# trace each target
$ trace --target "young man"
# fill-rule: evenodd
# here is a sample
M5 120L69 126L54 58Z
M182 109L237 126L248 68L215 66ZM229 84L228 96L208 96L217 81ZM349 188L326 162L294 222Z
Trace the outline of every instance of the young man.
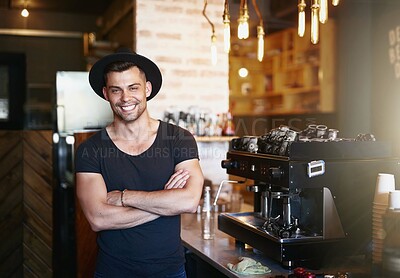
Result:
M199 165L197 146L193 136L187 131L176 126L151 118L147 109L147 102L159 92L162 82L160 69L150 60L145 57L125 50L105 57L94 64L89 74L89 82L95 92L109 102L114 115L113 122L80 145L77 151L75 164L77 195L84 213L94 231L98 232L97 242L99 247L95 277L186 277L184 269L184 256L180 235L180 213L195 213L202 192L203 176ZM89 102L86 107L91 110Z

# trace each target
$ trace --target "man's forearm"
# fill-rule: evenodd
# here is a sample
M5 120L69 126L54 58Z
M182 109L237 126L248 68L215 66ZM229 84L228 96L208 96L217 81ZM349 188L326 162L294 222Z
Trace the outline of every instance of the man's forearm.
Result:
M171 177L162 190L154 191L137 191L133 190L115 191L109 192L107 195L107 202L110 204L133 207L142 210L159 215L167 216L176 215L184 213L192 213L196 211L200 198L204 181L202 173L197 160L192 160L181 162Z
M192 183L193 184L188 185L183 188L176 188L167 190L153 191L149 192L145 191L126 191L124 195L124 205L133 207L153 213L166 216L175 215L183 213L191 213L196 211L199 200L199 194L190 189L190 186L199 186Z
M159 215L146 211L135 208L129 207L124 207L108 205L103 210L95 215L87 215L87 218L89 221L93 230L97 232L97 231L108 230L123 229L135 227L154 220L160 217Z

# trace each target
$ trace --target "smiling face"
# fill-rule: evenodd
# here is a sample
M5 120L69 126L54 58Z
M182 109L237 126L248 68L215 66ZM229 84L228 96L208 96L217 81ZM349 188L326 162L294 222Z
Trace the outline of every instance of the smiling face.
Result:
M145 75L138 67L135 66L120 72L112 71L107 74L105 79L106 85L103 89L103 93L106 100L108 100L116 118L120 119L127 122L135 121L137 119L144 113L147 107L147 103L146 99L151 93L151 83L147 81Z

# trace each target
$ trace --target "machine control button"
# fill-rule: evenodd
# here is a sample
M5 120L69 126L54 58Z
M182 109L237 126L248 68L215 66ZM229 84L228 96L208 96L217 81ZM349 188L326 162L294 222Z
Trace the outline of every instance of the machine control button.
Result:
M284 173L283 169L282 169L279 167L270 167L269 169L269 173L270 177L274 179L278 179L283 177Z
M222 160L221 163L221 167L225 169L235 169L239 168L239 163L237 161L233 161L229 159L225 159L227 160Z
M253 173L254 172L256 171L256 167L253 163L250 167L250 169Z
M259 192L261 191L258 185L248 185L250 186L246 186L246 190L250 192Z
M248 162L246 161L241 161L238 167L239 169L240 167L240 171L246 172L248 169Z

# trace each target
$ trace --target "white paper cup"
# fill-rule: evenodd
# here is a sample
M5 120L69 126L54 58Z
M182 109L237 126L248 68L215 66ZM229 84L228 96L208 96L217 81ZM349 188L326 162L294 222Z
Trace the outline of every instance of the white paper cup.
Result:
M381 173L379 173L377 177L375 192L374 199L374 203L379 204L383 204L388 205L389 197L389 192L395 190L395 179L393 174Z
M389 209L400 209L400 190L389 191Z

